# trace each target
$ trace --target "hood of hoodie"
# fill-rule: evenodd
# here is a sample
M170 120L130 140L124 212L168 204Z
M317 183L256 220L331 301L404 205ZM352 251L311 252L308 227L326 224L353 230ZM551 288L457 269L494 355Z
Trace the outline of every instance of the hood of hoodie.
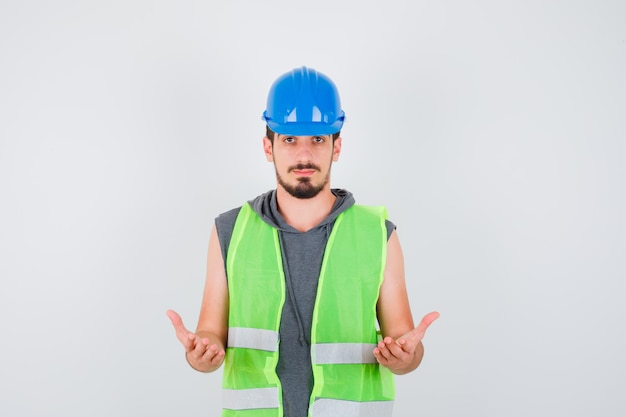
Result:
M248 202L252 208L265 222L283 232L298 233L302 233L297 230L288 224L279 212L277 207L276 190L271 190L249 201ZM334 223L335 219L344 211L356 203L352 193L344 189L331 189L331 192L336 196L336 200L328 216L314 228L326 228Z

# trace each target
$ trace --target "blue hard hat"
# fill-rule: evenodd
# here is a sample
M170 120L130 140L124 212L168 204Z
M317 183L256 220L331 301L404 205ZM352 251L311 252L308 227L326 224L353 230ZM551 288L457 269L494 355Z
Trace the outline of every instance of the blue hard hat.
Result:
M262 117L271 130L277 133L299 136L306 136L332 134L340 131L344 122L345 114L341 108L338 90L332 80L325 75L313 69L302 66L282 75L271 86L267 101L267 107Z

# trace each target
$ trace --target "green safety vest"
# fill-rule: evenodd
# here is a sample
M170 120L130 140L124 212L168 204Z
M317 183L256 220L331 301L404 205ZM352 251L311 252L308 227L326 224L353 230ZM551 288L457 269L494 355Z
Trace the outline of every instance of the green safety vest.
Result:
M309 417L383 417L391 415L395 392L392 372L378 364L372 352L378 342L376 307L386 259L387 230L385 225L386 211L383 207L370 207L354 205L337 217L326 246L320 273L311 332L311 354L314 382L309 407ZM229 293L229 331L223 375L223 417L283 417L281 384L275 370L278 360L279 329L285 296L285 281L278 231L263 221L247 203L241 209L234 226L226 263Z

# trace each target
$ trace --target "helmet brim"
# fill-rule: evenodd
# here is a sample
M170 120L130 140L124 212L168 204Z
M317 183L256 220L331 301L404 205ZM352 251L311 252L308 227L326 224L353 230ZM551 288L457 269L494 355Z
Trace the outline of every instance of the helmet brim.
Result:
M296 122L278 123L264 116L263 119L273 132L285 135L302 136L327 135L336 133L340 131L343 125L344 120L343 116L331 123L330 124L317 122Z

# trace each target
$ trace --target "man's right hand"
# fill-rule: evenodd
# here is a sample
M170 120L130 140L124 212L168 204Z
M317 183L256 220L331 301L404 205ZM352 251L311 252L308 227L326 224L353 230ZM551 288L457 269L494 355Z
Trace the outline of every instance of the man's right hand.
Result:
M186 329L179 314L172 310L168 310L166 313L173 325L178 339L185 349L186 354L186 358L191 367L202 372L212 372L219 368L223 362L225 354L224 347L219 344L212 341L211 335L196 334Z

